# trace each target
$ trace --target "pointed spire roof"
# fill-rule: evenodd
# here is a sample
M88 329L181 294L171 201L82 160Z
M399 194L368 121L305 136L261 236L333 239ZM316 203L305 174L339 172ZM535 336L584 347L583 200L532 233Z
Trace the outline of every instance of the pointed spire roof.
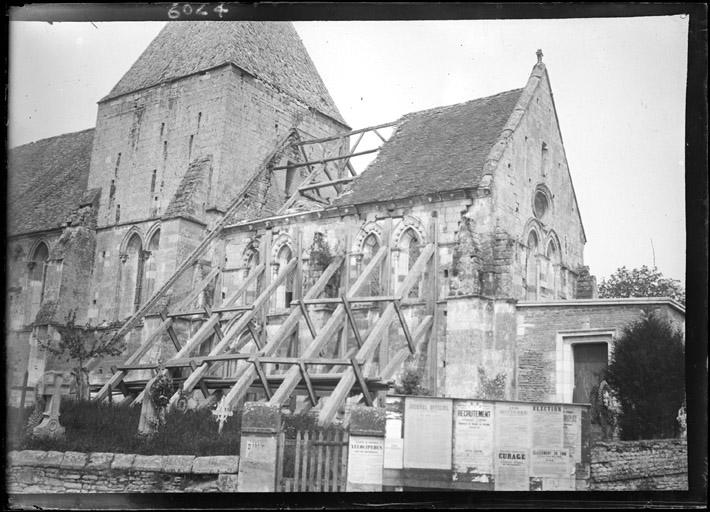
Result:
M169 22L106 97L100 101L105 101L131 92L153 86L230 63L304 102L309 106L345 124L293 25L288 22L258 22L246 21L232 22L201 21L197 22Z

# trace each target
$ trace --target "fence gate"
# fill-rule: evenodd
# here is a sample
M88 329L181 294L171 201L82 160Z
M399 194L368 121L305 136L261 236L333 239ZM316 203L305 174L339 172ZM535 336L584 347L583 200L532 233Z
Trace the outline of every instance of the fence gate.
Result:
M327 432L312 430L310 431L296 431L296 439L289 439L282 432L279 447L279 460L277 492L345 492L346 486L348 442L348 433L343 431L331 431Z

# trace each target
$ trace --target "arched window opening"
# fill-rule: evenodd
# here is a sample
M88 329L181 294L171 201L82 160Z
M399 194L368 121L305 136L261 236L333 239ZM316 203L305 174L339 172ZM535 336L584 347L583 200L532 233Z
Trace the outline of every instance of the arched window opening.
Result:
M414 265L418 258L421 252L421 242L418 235L412 228L408 228L401 236L399 246L399 264L398 281L401 283ZM409 298L418 298L420 294L421 278L412 288L409 293Z
M140 305L142 288L143 272L143 257L142 242L140 238L137 234L133 234L126 246L126 251L120 256L121 260L121 267L120 271L121 281L121 289L119 305L119 318L124 318L129 316L137 310Z
M537 234L532 230L528 236L526 256L526 300L537 300L538 277L537 262L538 246L539 244Z
M546 276L547 286L552 293L552 298L557 298L559 293L559 267L560 259L559 252L555 243L551 241L548 246L546 257L547 257L546 263L547 267Z
M157 278L157 273L158 267L157 262L158 260L160 240L160 230L157 230L151 238L147 246L147 251L144 252L144 275L142 295L142 302L151 297L155 289Z
M34 321L34 318L39 310L44 297L47 273L49 252L47 246L44 242L40 242L35 249L28 264L29 274L29 287L31 300L30 313L30 321Z
M373 234L369 234L362 243L362 257L361 270L363 270L371 261L380 248L380 244L377 236ZM368 285L369 291L368 295L373 296L382 294L384 292L381 288L381 277L379 271L375 271L371 277Z
M260 263L260 255L258 250L252 248L249 250L246 263L246 267L244 270L244 280L248 277ZM244 294L244 305L252 304L257 296L259 291L260 279L257 279L248 287Z
M278 310L288 308L293 298L293 276L288 276L285 281L277 288L275 308ZM279 251L276 259L275 272L274 279L287 265L292 257L292 252L288 245L284 245Z

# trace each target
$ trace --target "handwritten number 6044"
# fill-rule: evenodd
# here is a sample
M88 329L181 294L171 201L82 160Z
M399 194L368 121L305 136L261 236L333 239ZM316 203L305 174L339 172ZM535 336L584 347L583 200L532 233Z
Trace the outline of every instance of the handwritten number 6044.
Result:
M204 9L208 4L199 4L199 7L193 8L192 4L186 3L183 4L179 3L173 3L171 7L168 11L168 17L171 19L178 19L183 16L193 16L191 15L207 16L208 12ZM228 9L224 8L224 4L220 2L213 10L218 16L221 19L224 13L228 13Z

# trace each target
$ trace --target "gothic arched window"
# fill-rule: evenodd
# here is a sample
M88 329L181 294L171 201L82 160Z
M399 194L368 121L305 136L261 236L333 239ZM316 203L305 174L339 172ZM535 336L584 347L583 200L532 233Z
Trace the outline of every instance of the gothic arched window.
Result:
M158 253L160 242L160 230L157 230L150 239L145 254L144 271L144 281L142 293L143 302L147 299L151 297L155 289L155 285L157 280L157 274L158 264L157 266Z
M374 256L380 249L380 242L376 235L371 233L364 240L362 244L362 255L361 270L365 268L370 262ZM371 296L382 294L380 276L380 272L376 270L370 279L367 294Z
M399 265L398 280L403 282L408 273L414 265L421 252L421 242L418 235L412 228L408 228L401 236L399 244ZM409 298L418 298L420 294L420 288L421 280L410 289Z
M137 310L140 305L142 292L143 268L143 257L142 242L140 236L134 233L127 243L125 253L121 255L121 287L118 314L120 319L131 315Z
M526 266L525 270L526 274L526 300L537 300L538 271L537 268L537 258L539 241L535 231L531 231L529 235L528 234L526 257Z
M560 256L555 242L551 240L548 246L546 255L547 259L546 264L547 265L546 278L548 288L552 291L553 298L557 298L559 289L559 279L558 274L559 270Z
M39 310L44 297L47 273L49 252L47 246L44 242L40 242L36 247L28 263L29 277L30 309L30 316L29 321L32 322Z
M288 276L282 284L278 288L276 294L276 302L275 306L276 310L288 308L293 298L293 276ZM289 246L284 244L277 254L275 273L275 277L280 274L290 261L292 258L292 252Z

